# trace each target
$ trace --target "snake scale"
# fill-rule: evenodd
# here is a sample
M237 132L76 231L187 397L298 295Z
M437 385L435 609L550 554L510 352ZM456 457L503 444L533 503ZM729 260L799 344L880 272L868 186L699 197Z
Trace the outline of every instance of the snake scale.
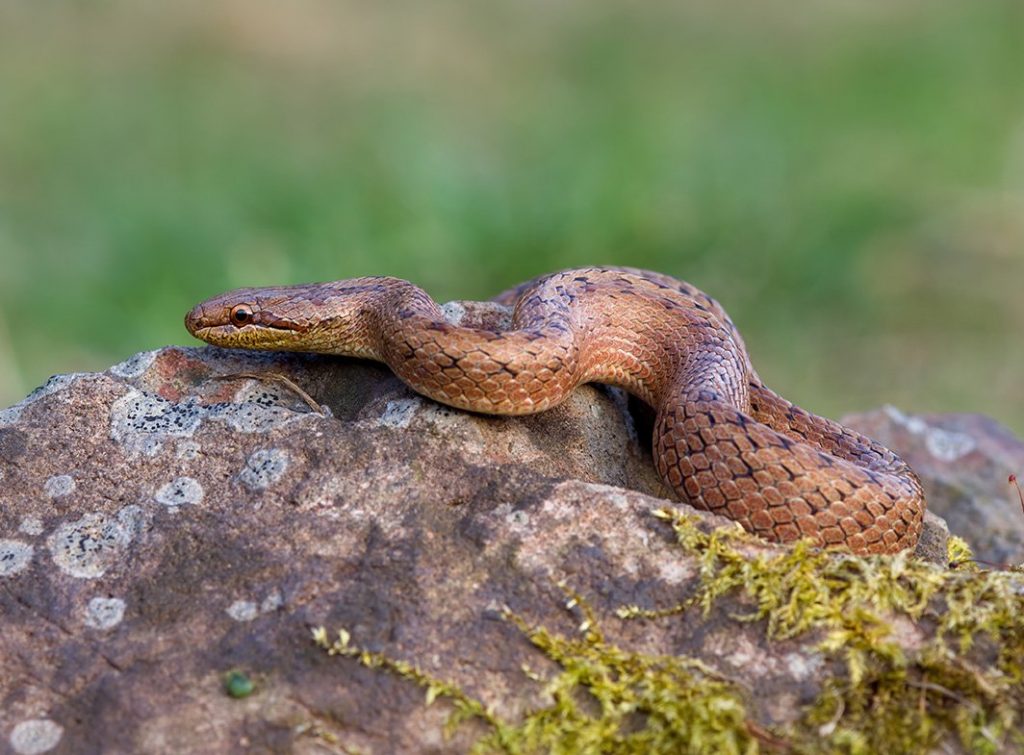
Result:
M197 305L185 318L191 334L216 346L345 355L384 362L415 391L444 404L486 414L522 416L559 405L580 383L595 382L619 386L656 409L652 450L658 473L685 503L735 519L751 532L781 543L807 536L818 544L844 546L856 553L887 553L915 546L919 536L925 507L920 480L894 452L844 426L801 409L765 387L751 365L744 342L722 306L695 287L662 274L628 268L593 267L541 276L499 296L496 301L513 307L512 329L501 332L452 325L429 294L404 279L369 277L327 283L231 291Z

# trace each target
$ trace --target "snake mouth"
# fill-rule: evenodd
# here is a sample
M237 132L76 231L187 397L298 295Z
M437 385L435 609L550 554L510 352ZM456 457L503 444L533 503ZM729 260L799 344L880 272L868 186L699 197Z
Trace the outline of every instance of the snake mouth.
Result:
M293 327L280 323L253 323L240 327L230 324L222 325L199 326L192 330L193 336L208 343L227 347L246 346L250 348L260 348L261 342L266 341L268 346L275 346L285 342L291 337L298 337L302 331L298 328Z
M198 339L214 345L227 345L232 334L236 329L231 326L196 326L189 329L192 335Z
M276 320L272 321L260 322L245 326L241 329L250 328L260 328L297 334L307 331L308 327L292 321L284 320Z
M221 321L210 322L197 319L188 323L189 329L193 336L211 345L223 348L238 348L275 351L304 351L303 338L310 329L306 324L279 319L252 322L241 326Z

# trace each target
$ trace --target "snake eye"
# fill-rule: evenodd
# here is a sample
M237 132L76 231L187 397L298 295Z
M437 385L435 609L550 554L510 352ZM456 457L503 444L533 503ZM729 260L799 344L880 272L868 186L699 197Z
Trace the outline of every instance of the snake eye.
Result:
M232 308L230 312L230 319L233 325L241 327L253 321L253 314L252 310L248 305L240 304Z

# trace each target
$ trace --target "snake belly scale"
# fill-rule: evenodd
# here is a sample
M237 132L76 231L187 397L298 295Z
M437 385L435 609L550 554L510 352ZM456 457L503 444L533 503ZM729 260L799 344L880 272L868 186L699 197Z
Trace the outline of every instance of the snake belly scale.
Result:
M907 464L893 452L852 430L793 405L764 386L750 363L743 340L721 305L693 286L661 274L628 268L601 268L563 271L532 280L497 297L496 301L513 307L512 329L502 332L456 326L447 322L436 302L421 289L399 278L373 277L318 284L231 291L197 305L186 317L187 330L202 340L224 347L313 352L359 357L385 362L414 391L447 405L486 414L517 415L536 413L560 404L580 383L597 382L622 387L656 410L652 449L657 471L683 502L735 519L751 532L782 543L806 536L821 545L845 546L856 553L887 553L913 547L919 538L925 506L920 481Z

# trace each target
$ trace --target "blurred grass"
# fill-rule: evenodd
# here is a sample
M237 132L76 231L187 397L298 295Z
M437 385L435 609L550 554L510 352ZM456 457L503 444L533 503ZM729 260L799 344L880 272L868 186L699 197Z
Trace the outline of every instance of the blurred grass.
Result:
M693 281L724 302L744 333L762 377L790 399L829 416L890 401L910 409L985 411L1023 432L1024 220L1024 7L1019 0L711 3L498 0L487 4L244 0L164 4L105 1L0 4L0 406L14 401L52 372L103 368L137 350L190 341L180 321L190 304L228 287L387 274L413 279L440 299L486 297L515 282L560 267L613 262L653 268Z

